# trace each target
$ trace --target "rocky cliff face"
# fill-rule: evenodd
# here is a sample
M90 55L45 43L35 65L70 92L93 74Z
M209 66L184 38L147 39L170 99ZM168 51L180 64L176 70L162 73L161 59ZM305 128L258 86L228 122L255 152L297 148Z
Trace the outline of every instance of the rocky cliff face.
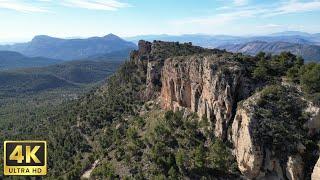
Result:
M196 46L194 46L190 43L185 43L181 44L176 42L171 42L155 41L152 43L145 41L141 40L138 44L138 50L133 51L130 55L130 59L138 63L144 64L146 68L146 72L147 76L146 83L145 100L152 99L159 96L161 87L162 85L161 76L164 63L167 58L179 56L183 56L202 53L212 54L216 54L220 53L225 52L220 50L214 49L207 49Z
M284 137L284 141L288 139L296 141L292 146L293 152L281 156L268 146L263 146L257 142L261 141L253 134L255 130L262 128L263 124L255 114L258 110L257 105L261 99L261 91L252 95L256 86L247 71L247 67L242 62L237 60L237 56L233 54L217 50L211 50L195 47L188 43L184 44L162 42L156 41L152 43L141 41L139 44L139 50L135 51L131 54L131 59L138 63L144 64L146 73L146 82L145 99L153 99L157 98L161 103L161 107L166 110L184 110L197 113L201 119L207 119L210 123L210 127L215 136L223 140L232 142L233 146L233 151L236 158L239 169L244 176L249 179L283 179L296 180L305 179L307 169L310 168L306 163L305 155L307 154L305 145L301 143L292 136ZM305 136L308 130L300 127L299 130ZM317 177L318 171L316 167L312 176ZM298 122L289 122L290 126L297 126ZM285 128L284 133L289 131ZM278 129L280 133L283 129ZM298 100L302 97L296 97ZM275 135L271 133L270 136Z
M231 133L229 137L231 141L234 145L234 153L236 157L239 169L243 175L250 179L279 179L300 180L304 179L305 172L303 159L301 157L304 152L304 147L299 147L302 154L297 153L297 154L288 157L286 163L281 163L280 159L275 156L274 152L269 149L263 147L254 142L252 132L254 127L258 120L255 118L254 113L256 110L256 106L261 94L257 93L244 101L238 108L233 122L232 127Z
M233 61L227 60L227 57L220 55L213 55L209 56L193 56L170 58L165 61L162 70L162 74L161 83L162 81L161 95L162 107L165 109L170 109L177 110L185 108L197 113L202 118L206 117L214 128L215 135L223 139L226 138L227 128L233 115L232 114L236 101L247 94L245 72L240 63Z
M252 103L253 105L258 97L257 95L256 97L252 97L248 99L243 103L242 107L237 110L235 118L232 127L230 138L234 145L234 150L238 164L239 169L245 176L249 178L253 178L258 177L260 173L260 169L263 163L263 152L259 146L255 146L252 140L250 130L250 123L252 123L253 110Z

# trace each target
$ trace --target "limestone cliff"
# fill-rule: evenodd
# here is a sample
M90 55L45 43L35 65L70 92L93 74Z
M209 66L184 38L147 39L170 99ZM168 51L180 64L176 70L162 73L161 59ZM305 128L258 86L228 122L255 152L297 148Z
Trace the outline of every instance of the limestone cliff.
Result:
M196 112L200 117L206 117L214 128L215 135L225 140L228 127L232 119L234 109L238 100L248 96L250 90L245 68L240 62L235 61L235 56L224 51L213 49L207 49L195 46L190 43L186 43L182 44L174 42L169 42L155 41L152 43L144 41L139 41L139 49L131 53L131 59L137 63L144 64L146 68L146 82L145 99L152 99L160 97L161 104L164 109L172 109L174 110L186 108L192 112Z
M165 61L162 70L162 76L161 80L162 84L161 93L162 107L168 109L179 110L177 109L187 108L193 112L196 112L201 118L206 117L214 128L214 132L216 136L225 139L229 123L232 118L232 113L237 100L248 92L246 85L245 71L241 64L235 61L228 60L228 57L220 55L211 55L209 56L189 56L170 58Z
M194 46L190 43L183 43L183 44L176 42L171 42L155 41L152 43L145 41L141 40L138 44L139 49L134 51L130 55L130 59L137 63L144 64L146 68L146 84L145 99L147 100L152 99L159 96L162 84L161 79L161 74L162 68L166 59L171 57L182 56L204 53L215 54L225 52L217 49L207 49L196 46Z
M308 122L303 125L305 119L303 115L309 108L302 108L305 101L300 94L280 86L276 90L281 92L275 102L267 103L266 107L258 107L261 102L261 91L253 94L257 87L248 71L248 64L238 59L237 55L217 50L211 50L193 46L188 43L182 44L157 41L152 43L140 41L138 50L131 53L131 60L145 66L146 80L145 99L157 99L164 110L184 110L197 113L201 120L208 119L211 129L215 136L225 141L230 141L233 145L233 150L240 171L247 179L279 179L300 180L310 177L310 167L315 162L307 162L307 153L313 153L306 145L309 131L316 126ZM274 119L272 116L279 112L286 111L282 107L290 109ZM317 177L318 171L318 165L314 170L312 177ZM256 116L261 112L265 113L265 116ZM273 101L275 96L271 95L269 101ZM280 117L286 117L288 121L284 120ZM270 143L262 144L263 140ZM291 105L287 107L286 103Z
M260 173L260 169L263 163L263 152L259 146L255 146L252 140L250 130L250 124L254 119L252 118L253 114L252 108L253 110L252 104L256 103L257 96L253 96L245 101L242 106L242 107L237 110L235 118L232 125L232 129L230 138L234 145L234 150L238 164L239 169L245 176L249 178L253 178L258 177Z
M234 145L234 153L236 157L239 169L247 178L252 179L279 179L300 180L304 179L304 174L305 172L303 159L301 154L290 155L287 159L287 163L281 163L280 157L276 157L273 151L262 146L256 143L253 139L253 129L258 120L255 118L254 114L256 110L257 103L259 102L260 96L260 92L242 102L238 108L232 126L232 130L230 135L230 139ZM304 152L303 147L299 150L303 153Z

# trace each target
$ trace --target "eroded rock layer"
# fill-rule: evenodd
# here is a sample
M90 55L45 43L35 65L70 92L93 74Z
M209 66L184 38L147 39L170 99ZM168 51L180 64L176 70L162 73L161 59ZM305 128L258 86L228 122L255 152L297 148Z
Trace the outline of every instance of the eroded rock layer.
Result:
M226 138L227 127L232 117L232 111L238 98L248 92L245 86L245 72L240 63L228 60L227 57L218 55L212 55L210 56L191 56L170 58L165 61L162 70L162 76L161 80L162 84L161 93L161 100L163 108L168 109L178 110L182 108L187 108L193 112L195 112L202 118L206 117L212 124L214 127L215 136L222 138Z

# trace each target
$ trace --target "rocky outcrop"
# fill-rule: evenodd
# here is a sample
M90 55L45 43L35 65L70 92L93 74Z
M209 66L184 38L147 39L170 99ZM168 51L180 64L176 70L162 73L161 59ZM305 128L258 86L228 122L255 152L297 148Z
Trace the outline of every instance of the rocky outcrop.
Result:
M260 146L255 146L252 140L251 135L250 125L254 119L253 118L253 105L257 102L256 99L260 97L257 95L248 99L241 105L242 107L237 110L235 118L232 125L231 133L230 138L234 145L234 151L238 165L239 170L247 177L251 179L260 176L260 169L263 164L263 157L264 159L263 151Z
M297 180L304 179L304 163L300 155L295 155L297 156L290 156L288 159L286 170L286 177L290 180Z
M162 70L162 76L161 80L162 84L161 95L162 108L177 110L187 108L193 112L196 112L199 116L208 118L214 128L215 135L223 139L226 138L227 127L232 117L232 112L238 99L248 93L248 89L246 89L245 71L244 70L240 63L230 60L226 57L221 55L212 55L208 56L190 56L170 58L165 61Z
M224 52L220 50L214 49L206 49L198 46L194 46L190 43L167 42L159 41L155 41L152 43L145 41L141 40L138 44L139 49L134 51L130 55L130 59L136 63L143 64L146 68L146 83L145 100L150 100L155 98L159 96L162 83L161 80L161 73L164 63L167 58L178 56L183 56L203 53L216 54Z
M308 102L307 105L307 107L305 111L310 114L310 119L306 124L309 130L309 134L312 135L319 133L320 127L320 108L316 106L311 102Z
M147 60L149 57L150 56L152 43L145 41L141 40L140 42L139 40L138 46L138 50L133 50L130 54L130 58L131 60L136 62L137 63L138 63L144 60Z
M163 109L170 110L187 110L184 112L196 112L201 119L207 118L210 124L211 129L215 136L225 140L229 140L234 144L233 152L236 158L239 169L244 176L249 179L256 179L271 180L275 179L302 180L306 174L311 171L305 172L309 165L304 159L307 152L306 147L300 141L294 142L290 141L290 150L295 150L280 157L279 152L275 150L273 145L265 146L259 144L259 134L263 131L255 131L257 136L253 136L253 131L263 126L263 118L257 118L254 113L258 110L257 108L262 92L251 95L256 86L249 77L250 75L244 61L238 61L236 55L220 51L206 49L195 47L188 43L182 44L171 42L166 42L156 41L152 43L141 41L139 43L139 50L135 51L131 54L131 59L145 67L146 79L145 99L159 101ZM273 132L266 131L267 137L274 136ZM304 129L295 128L301 130L299 135L305 135ZM315 112L314 108L308 108L313 112ZM290 124L290 126L296 126L296 124ZM274 122L276 127L278 122ZM283 142L289 142L284 139Z
M229 138L234 145L234 153L236 157L239 169L247 178L252 179L279 179L300 180L304 179L304 163L302 158L300 154L293 155L288 157L286 163L281 163L279 157L275 157L274 153L270 150L260 146L253 139L252 133L254 125L258 120L254 117L255 108L260 99L260 95L261 94L257 93L239 104L232 126ZM304 147L298 147L301 153L304 153Z
M146 82L146 86L145 97L147 100L156 98L160 93L161 84L161 72L163 64L163 61L150 61L148 62L147 63L147 71Z
M311 180L319 180L320 178L320 158L319 158L314 168L312 173Z

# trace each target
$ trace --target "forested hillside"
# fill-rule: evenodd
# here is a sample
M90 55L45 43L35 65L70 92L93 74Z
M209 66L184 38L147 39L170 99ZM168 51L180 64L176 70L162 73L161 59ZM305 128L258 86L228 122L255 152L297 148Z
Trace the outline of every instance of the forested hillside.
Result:
M1 133L0 138L2 141L10 139L21 139L21 134L26 139L42 139L51 136L49 129L54 127L47 124L51 117L61 112L65 109L69 109L72 104L70 101L77 99L94 88L98 85L104 82L107 77L115 72L122 62L88 61L75 61L46 67L36 68L31 68L7 71L0 71L0 119ZM63 128L61 125L59 128Z
M83 61L73 61L69 62L45 67L37 68L30 68L7 71L0 71L0 91L3 96L5 96L9 94L13 95L13 94L17 95L29 93L37 93L41 91L51 90L58 88L80 88L83 86L90 86L90 84L97 83L100 81L105 80L105 78L115 72L122 62L109 62Z
M141 179L237 179L246 178L253 179L259 177L309 179L318 158L319 127L315 124L319 121L319 101L320 67L317 63L304 64L303 59L286 52L273 56L260 53L256 56L251 56L230 53L215 49L205 49L188 43L182 44L157 41L151 42L139 41L139 50L131 52L130 60L124 63L115 74L109 77L106 83L78 98L54 107L38 109L26 117L27 124L20 120L2 122L4 127L1 131L0 140L21 138L22 133L26 139L44 139L48 141L49 157L49 178L79 179L91 169L88 176L94 179L124 179L128 178Z
M31 58L24 56L21 54L16 52L6 51L0 51L0 70L5 70L21 68L34 67L38 67L51 65L56 64L64 62L60 60L58 60L52 59L39 57L35 57Z

